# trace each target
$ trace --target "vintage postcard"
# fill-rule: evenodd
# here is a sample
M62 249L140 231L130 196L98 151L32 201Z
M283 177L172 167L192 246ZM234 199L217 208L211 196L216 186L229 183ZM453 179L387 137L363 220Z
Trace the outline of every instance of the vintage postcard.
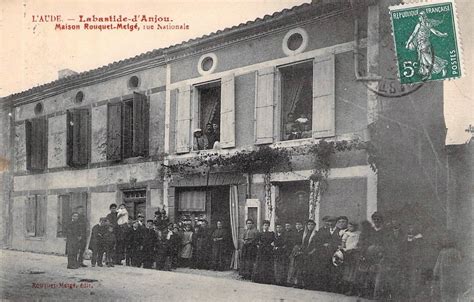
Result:
M13 301L340 301L472 301L473 213L473 81L474 23L470 15L474 2L466 0L437 0L405 3L393 0L151 0L2 0L0 15L0 300Z

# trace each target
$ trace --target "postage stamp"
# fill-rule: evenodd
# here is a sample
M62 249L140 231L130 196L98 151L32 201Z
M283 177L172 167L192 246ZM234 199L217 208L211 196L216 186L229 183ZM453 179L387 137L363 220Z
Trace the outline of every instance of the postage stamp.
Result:
M398 5L389 7L398 65L398 73L401 84L418 83L429 81L458 78L462 76L462 49L460 45L459 29L458 28L454 0L437 0Z

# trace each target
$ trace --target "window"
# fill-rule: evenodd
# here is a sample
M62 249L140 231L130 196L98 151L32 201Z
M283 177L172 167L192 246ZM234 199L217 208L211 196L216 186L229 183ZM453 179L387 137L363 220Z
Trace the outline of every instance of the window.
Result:
M198 123L196 129L193 129L193 150L213 149L215 143L220 141L221 106L221 87L220 82L204 86L200 86L197 88L198 98ZM200 134L197 129L201 129Z
M74 167L84 166L88 164L90 156L90 114L89 109L75 109L73 110L68 110L67 113L67 162L69 166Z
M283 182L278 185L279 189L279 193L276 199L276 216L278 220L284 223L290 223L293 225L297 222L305 223L308 219L309 215L309 207L310 185L308 181L298 181L294 182Z
M308 138L312 137L312 113L313 107L312 96L313 66L312 62L307 62L284 67L279 69L281 76L281 118L282 140L291 140L295 139Z
M282 43L282 48L284 53L288 56L298 54L302 52L306 49L308 42L308 35L306 31L302 28L296 28L289 31L284 37Z
M57 224L57 237L66 237L66 227L70 222L72 213L76 211L80 212L81 210L84 216L87 211L87 192L75 192L69 194L59 195L58 201Z
M47 208L46 196L37 195L33 195L28 197L25 207L26 217L26 230L27 236L32 237L41 237L45 236Z
M43 104L40 102L36 104L34 108L35 115L39 115L39 114L43 113L43 108L44 110Z
M138 214L143 214L145 217L146 211L146 190L142 189L140 190L128 190L123 192L123 202L126 206L129 215L129 219L136 220Z
M140 82L139 78L137 76L133 76L129 78L128 84L129 88L134 89L132 88L137 88L139 86Z
M134 93L133 98L122 102L108 104L108 128L107 151L107 159L116 161L127 158L141 156L146 156L148 153L148 135L149 107L147 98L144 94Z
M255 145L268 144L280 140L292 140L300 138L318 138L333 137L335 133L335 54L328 54L319 57L315 57L312 61L296 63L278 68L274 66L266 67L257 71L255 109Z
M206 209L206 190L189 190L187 191L181 191L179 194L179 200L178 211L183 212L183 211L188 212L204 212Z
M77 92L75 96L74 103L78 104L82 103L82 102L84 98L84 93L82 91L78 91L80 92Z
M47 163L47 119L44 117L40 118L37 118L30 120L25 121L26 137L27 168L30 171L44 171L46 167Z
M234 74L229 74L222 77L219 82L210 83L203 85L189 86L185 85L177 89L177 103L175 124L176 134L175 138L176 146L176 153L185 153L194 150L213 149L215 142L219 142L219 148L231 148L235 147L235 83ZM196 129L200 129L201 134L196 134Z
M209 53L211 54L206 54L200 57L197 67L198 71L201 75L205 75L210 74L216 69L217 65L217 56L213 53Z

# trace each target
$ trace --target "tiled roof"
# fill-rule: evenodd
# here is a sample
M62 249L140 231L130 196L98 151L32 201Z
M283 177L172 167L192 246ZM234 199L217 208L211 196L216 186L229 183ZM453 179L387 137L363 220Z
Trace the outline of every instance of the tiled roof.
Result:
M26 97L33 94L38 93L45 89L51 89L56 86L60 86L67 83L72 83L76 81L96 75L102 74L108 71L150 59L162 57L167 53L187 47L198 45L202 43L213 41L238 32L245 32L254 28L271 22L294 17L298 17L303 13L313 10L317 10L318 15L325 14L347 5L350 1L338 0L314 0L310 3L306 3L287 9L247 22L220 30L167 47L146 52L133 57L111 63L98 68L65 77L48 83L33 87L27 90L4 97L2 101L13 101L18 98Z

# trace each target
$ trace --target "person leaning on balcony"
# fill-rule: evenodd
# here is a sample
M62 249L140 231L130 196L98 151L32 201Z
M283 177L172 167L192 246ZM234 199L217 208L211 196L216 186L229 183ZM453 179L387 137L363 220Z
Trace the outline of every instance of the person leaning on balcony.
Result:
M193 133L194 139L193 146L193 150L203 150L208 149L209 142L208 141L207 137L203 135L202 130L199 128L198 128L194 130L194 135Z

